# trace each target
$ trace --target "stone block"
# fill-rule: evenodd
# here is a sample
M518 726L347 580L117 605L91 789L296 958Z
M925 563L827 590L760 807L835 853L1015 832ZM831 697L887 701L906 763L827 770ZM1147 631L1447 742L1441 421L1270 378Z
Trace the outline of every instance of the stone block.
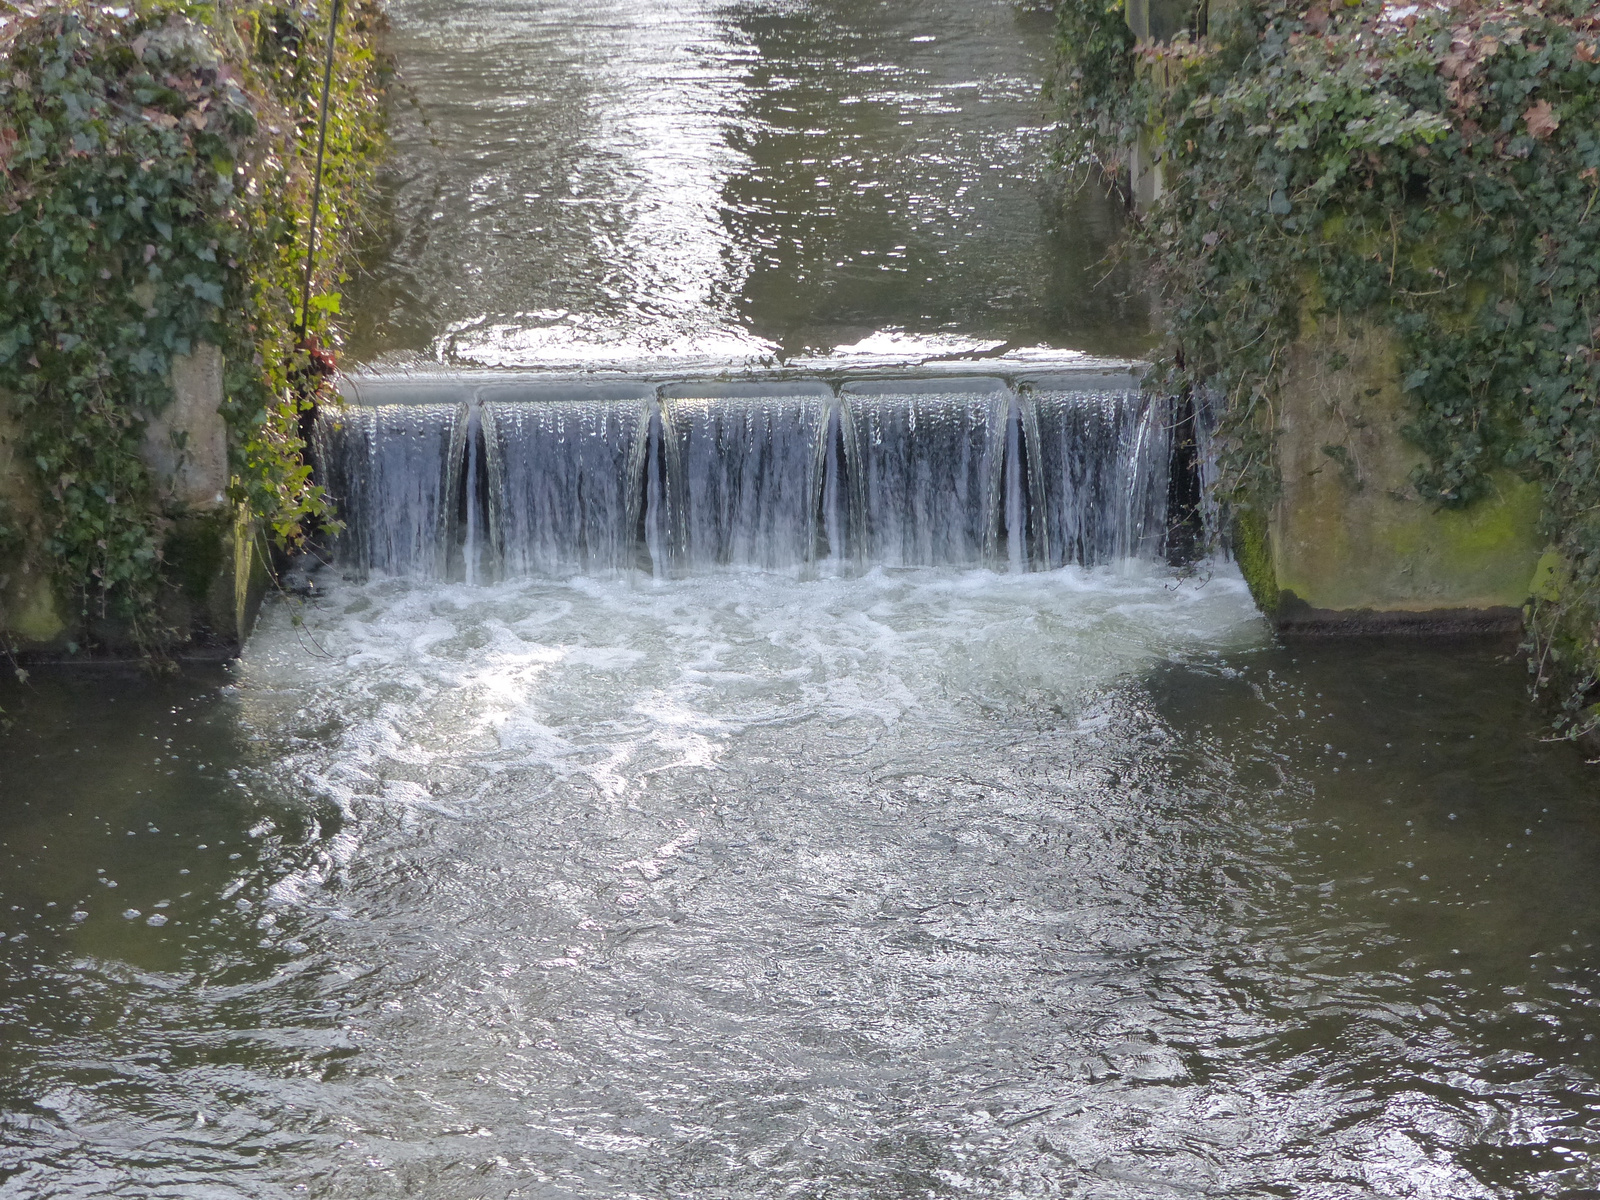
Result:
M1311 328L1291 350L1281 392L1278 451L1283 491L1269 522L1268 538L1278 597L1276 617L1281 627L1309 631L1420 629L1463 630L1516 629L1543 546L1537 530L1543 498L1539 487L1507 472L1495 473L1493 494L1462 509L1444 509L1420 498L1411 485L1411 472L1423 462L1423 452L1403 435L1410 408L1400 386L1395 346L1385 331L1329 323Z
M224 505L229 478L227 428L220 411L223 399L223 358L219 347L202 343L189 355L174 356L170 375L174 396L166 407L152 416L146 428L144 456L165 502L175 508L218 508Z

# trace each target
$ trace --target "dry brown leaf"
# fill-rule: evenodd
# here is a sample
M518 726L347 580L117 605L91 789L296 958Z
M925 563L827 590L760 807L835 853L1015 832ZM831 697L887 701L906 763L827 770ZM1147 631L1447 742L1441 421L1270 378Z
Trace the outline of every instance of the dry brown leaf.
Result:
M1531 136L1541 140L1546 139L1559 128L1560 120L1555 115L1549 102L1541 99L1524 112L1523 117Z

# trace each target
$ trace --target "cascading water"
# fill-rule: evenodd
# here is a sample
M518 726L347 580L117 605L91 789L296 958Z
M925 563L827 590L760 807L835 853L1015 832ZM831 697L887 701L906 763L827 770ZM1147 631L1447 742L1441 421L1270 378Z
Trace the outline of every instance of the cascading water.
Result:
M1034 560L1046 569L1072 563L1092 564L1122 558L1155 556L1163 551L1171 444L1168 413L1137 392L1066 377L1044 377L1027 386L1020 412L1027 442L1035 525Z
M609 572L637 565L636 525L641 504L638 480L654 396L653 389L615 386L578 389L488 388L483 400L491 540L506 574L514 576Z
M1000 380L894 381L848 384L844 391L853 429L851 465L859 472L866 557L869 562L893 566L940 565L978 565L994 559L999 477L1003 460L1004 427L1011 394Z
M337 552L360 569L429 576L445 571L465 580L606 573L642 566L662 576L726 566L803 571L823 562L849 566L980 566L1018 570L1161 556L1168 522L1169 408L1144 397L1126 374L1035 376L1012 385L999 378L897 378L854 381L835 389L818 380L764 383L460 384L460 405L387 403L326 414L318 430L330 490L340 501L348 526Z
M463 404L420 403L349 407L320 417L315 433L315 452L325 486L338 500L343 529L335 538L335 553L345 565L357 570L435 579L446 574L455 515L451 501L465 455L469 408Z
M784 387L738 386L689 386L669 389L663 403L668 441L668 473L675 486L682 560L689 569L739 563L765 568L791 568L812 562L817 556L817 536L826 433L833 392L819 383Z

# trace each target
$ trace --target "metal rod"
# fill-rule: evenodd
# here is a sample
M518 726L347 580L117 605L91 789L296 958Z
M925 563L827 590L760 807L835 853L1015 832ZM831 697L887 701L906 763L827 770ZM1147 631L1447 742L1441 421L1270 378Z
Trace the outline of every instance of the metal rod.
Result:
M309 316L309 305L315 259L331 85L337 27L342 8L342 0L333 0L327 45L320 111L320 118L312 204L309 220L309 227L300 321L298 332L301 339L305 338Z

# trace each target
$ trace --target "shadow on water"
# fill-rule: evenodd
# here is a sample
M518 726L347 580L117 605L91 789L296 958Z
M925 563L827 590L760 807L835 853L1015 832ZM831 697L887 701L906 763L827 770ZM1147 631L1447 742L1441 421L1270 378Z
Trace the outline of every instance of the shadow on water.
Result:
M1600 939L1600 810L1591 767L1570 744L1546 745L1524 695L1522 665L1475 646L1376 641L1302 646L1255 655L1240 671L1163 671L1153 683L1154 702L1185 747L1174 759L1176 789L1247 817L1274 852L1264 857L1219 845L1214 860L1200 864L1206 902L1229 933L1216 947L1201 990L1222 994L1258 1028L1195 1054L1197 1079L1268 1075L1285 1097L1298 1093L1324 1109L1320 1156L1349 1155L1353 1175L1401 1194L1559 1195L1567 1187L1593 1184L1600 1129L1596 946ZM1373 1141L1404 1149L1378 1176L1359 1168Z
M26 686L0 689L10 725L0 736L0 1100L0 1194L27 1196L155 1194L193 1182L251 1193L242 1178L265 1149L294 1141L293 1080L309 1071L325 1074L352 1049L322 1012L323 983L294 966L306 947L294 939L295 918L281 923L260 908L269 887L296 872L315 870L338 827L336 810L299 797L290 805L252 785L264 757L239 722L224 670L193 668L172 679L107 668L40 670Z

